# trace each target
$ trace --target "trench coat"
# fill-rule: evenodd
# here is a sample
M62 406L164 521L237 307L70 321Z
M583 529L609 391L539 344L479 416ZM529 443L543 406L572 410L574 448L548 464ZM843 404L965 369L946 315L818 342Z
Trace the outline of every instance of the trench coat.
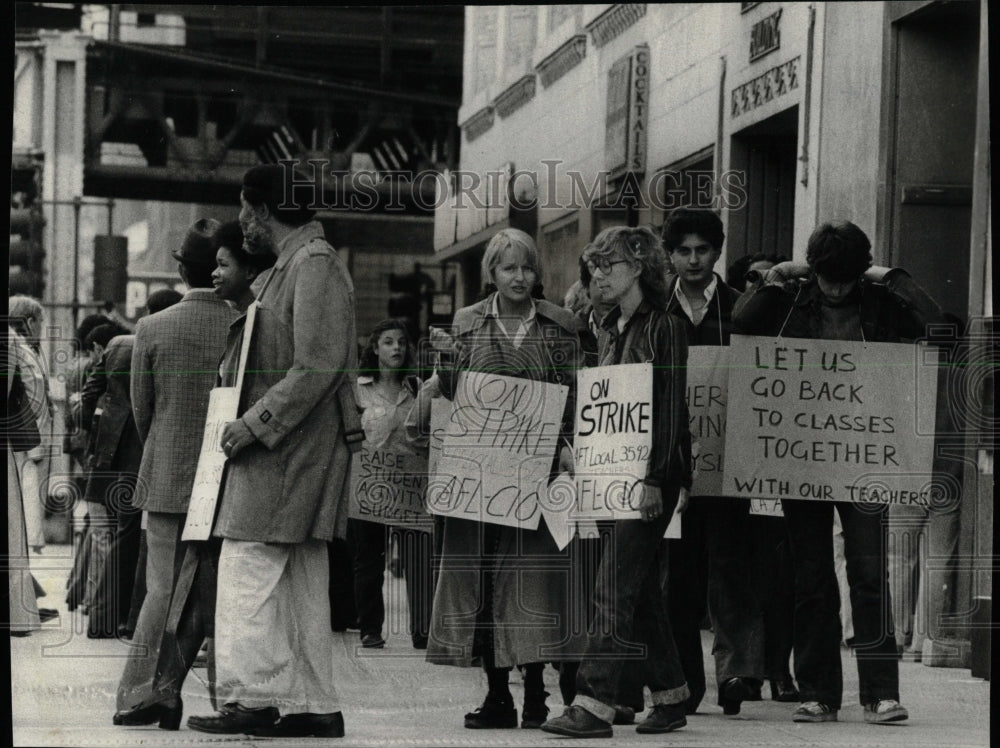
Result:
M295 229L278 247L278 259L257 299L259 305L248 354L246 371L238 414L257 440L229 460L214 535L237 540L291 544L345 537L346 529L351 452L346 440L342 400L354 408L353 387L357 363L354 288L345 264L324 238L322 226L315 220ZM223 368L234 362L242 340L243 318L231 326Z
M435 593L427 658L430 663L463 666L481 665L482 653L477 645L477 636L492 636L493 665L503 668L532 662L580 659L579 627L587 621L581 596L572 592L572 560L568 551L559 552L543 519L535 531L494 525L496 547L484 550L497 556L488 564L481 558L484 526L478 522L445 516L441 565ZM570 312L540 299L535 306L543 354L531 366L536 378L570 387L562 431L564 438L572 433L576 369L583 364L578 334L581 324ZM441 371L442 392L451 397L457 370L474 368L475 349L488 342L490 323L486 315L493 298L458 311L455 318L456 338L460 351L454 371ZM478 621L484 588L484 574L492 574L491 622Z

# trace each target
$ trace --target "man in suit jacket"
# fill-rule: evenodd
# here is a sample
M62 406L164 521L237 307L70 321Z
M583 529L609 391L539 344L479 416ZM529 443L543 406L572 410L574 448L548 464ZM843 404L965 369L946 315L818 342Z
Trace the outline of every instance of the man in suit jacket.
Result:
M147 513L147 591L136 625L132 642L138 649L128 658L117 693L117 710L132 708L150 696L156 662L177 568L182 557L179 547L201 445L210 392L215 383L230 324L238 314L213 292L211 274L216 266L212 238L220 222L202 218L191 227L179 251L171 253L179 262L179 276L190 288L179 303L138 321L131 364L131 398L136 427L145 445L133 504Z

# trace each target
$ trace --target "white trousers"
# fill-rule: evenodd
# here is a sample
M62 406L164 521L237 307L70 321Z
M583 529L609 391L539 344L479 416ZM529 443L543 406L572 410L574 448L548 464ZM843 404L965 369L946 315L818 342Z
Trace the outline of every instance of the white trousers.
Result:
M327 546L325 542L314 540L299 544L275 544L224 539L219 560L215 632L217 687L220 704L237 703L247 708L276 707L282 715L308 712L321 714L340 711L333 681L333 636L330 623Z

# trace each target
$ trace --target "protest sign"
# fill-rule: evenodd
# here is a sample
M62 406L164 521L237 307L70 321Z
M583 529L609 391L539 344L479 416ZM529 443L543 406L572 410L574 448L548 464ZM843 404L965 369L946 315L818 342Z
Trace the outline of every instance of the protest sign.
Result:
M558 445L568 386L479 372L462 372L453 399L454 407L447 421L440 460L428 484L427 505L431 513L536 530L540 517L539 496L544 494Z
M416 454L375 447L365 442L359 452L353 455L348 512L350 518L408 527L429 531L433 525L424 507L424 498L427 482L427 459Z
M714 346L692 346L689 350L688 360L686 397L692 443L694 476L691 496L719 496L722 492L723 463L726 423L726 400L728 384L730 353L728 347Z
M922 435L917 422L918 412L935 412L936 388L918 386L923 366L937 366L936 351L900 344L732 336L723 494L751 498L780 498L926 506L932 492L933 434Z
M784 516L780 499L770 499L750 498L750 508L749 513L753 515L774 517L779 518Z
M435 473L442 453L444 433L453 408L452 402L444 397L439 397L431 400L430 432L428 446L429 450L428 467L428 474Z
M633 519L640 517L636 507L642 494L639 485L646 476L652 445L653 414L652 409L652 365L647 363L606 366L580 370L577 374L577 405L574 453L577 494L576 517L591 518Z
M226 458L221 441L222 432L227 423L236 420L245 372L246 362L255 322L258 303L254 301L247 310L237 367L235 387L217 387L211 390L203 433L203 437L182 537L182 541L203 541L210 538L222 483Z

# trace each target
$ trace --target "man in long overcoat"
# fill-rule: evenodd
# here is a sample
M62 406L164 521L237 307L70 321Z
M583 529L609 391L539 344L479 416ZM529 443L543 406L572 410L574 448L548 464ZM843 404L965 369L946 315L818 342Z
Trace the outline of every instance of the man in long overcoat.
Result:
M345 732L333 681L328 578L327 541L345 535L350 458L345 419L358 421L351 388L357 360L353 286L345 264L324 238L322 226L313 219L311 194L294 195L289 182L292 172L278 165L252 167L243 178L240 219L248 252L273 252L278 259L258 297L259 306L252 332L238 419L225 426L221 441L230 461L213 534L224 538L219 561L215 632L218 693L224 705L216 716L189 718L190 728L212 733L339 737ZM230 348L238 344L238 336L230 336Z

